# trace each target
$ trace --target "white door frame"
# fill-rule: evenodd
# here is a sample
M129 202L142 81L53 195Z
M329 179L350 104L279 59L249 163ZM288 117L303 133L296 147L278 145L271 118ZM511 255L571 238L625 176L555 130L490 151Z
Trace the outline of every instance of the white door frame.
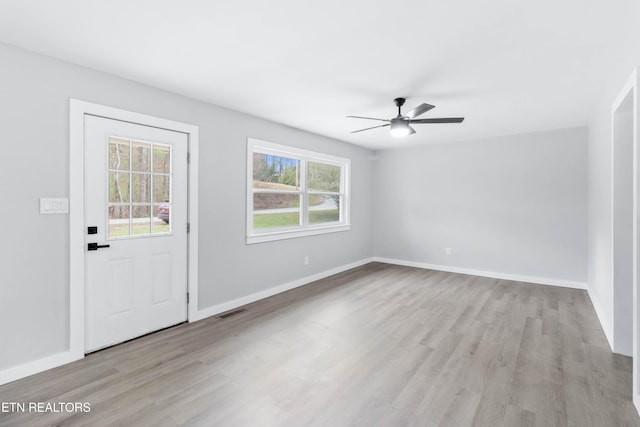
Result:
M635 78L633 74L612 105L611 110L611 242L612 326L611 347L614 352L628 356L632 356L633 336L633 319L633 298L632 298L634 282L633 276L636 266L633 261L634 230L625 229L626 224L636 228L634 216L635 196L635 184L637 177L634 155L636 151L636 144L633 133L634 122L619 124L619 116L626 113L630 107L630 119L633 120L633 116L635 92ZM628 173L628 176L620 176L621 171ZM632 133L628 134L627 124L631 129ZM627 234L631 241L626 242ZM628 248L625 243L629 244Z
M70 143L69 196L70 200L69 213L69 272L70 276L69 291L69 354L75 360L83 358L85 353L85 256L86 252L84 242L86 228L84 206L84 115L91 115L180 132L187 134L188 138L190 161L188 169L188 211L187 215L190 228L188 236L188 277L187 290L189 297L187 316L188 321L197 320L196 314L198 309L198 126L191 125L74 99L70 99Z
M611 134L612 156L611 160L612 194L612 254L611 263L612 279L612 334L616 334L614 319L614 312L616 308L613 302L614 289L615 283L613 278L615 255L613 250L614 236L613 224L615 220L613 200L613 196L615 189L613 176L614 160L615 122L615 114L630 93L633 98L633 229L633 255L632 259L633 279L633 330L632 369L633 373L632 396L634 405L640 413L640 377L639 373L640 367L640 356L639 352L640 340L640 307L638 285L640 278L640 225L639 221L640 207L640 149L639 145L640 131L640 115L638 93L640 86L640 75L637 68L632 73L612 105L611 112Z

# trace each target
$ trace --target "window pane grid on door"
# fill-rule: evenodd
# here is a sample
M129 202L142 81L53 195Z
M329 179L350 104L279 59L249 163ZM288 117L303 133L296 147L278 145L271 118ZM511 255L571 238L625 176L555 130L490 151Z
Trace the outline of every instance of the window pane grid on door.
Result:
M172 175L171 162L172 146L164 144L114 137L109 137L108 142L108 175L107 226L109 239L118 239L170 234L172 230L171 217L171 199Z

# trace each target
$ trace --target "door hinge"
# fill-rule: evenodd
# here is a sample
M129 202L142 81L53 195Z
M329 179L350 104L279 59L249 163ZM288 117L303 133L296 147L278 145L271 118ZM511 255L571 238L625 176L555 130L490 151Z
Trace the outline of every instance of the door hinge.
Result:
M187 223L187 225L186 229L187 233L190 233L190 223Z
M187 152L187 163L190 163L191 157L190 152Z
M187 305L190 301L190 295L188 291L187 294Z

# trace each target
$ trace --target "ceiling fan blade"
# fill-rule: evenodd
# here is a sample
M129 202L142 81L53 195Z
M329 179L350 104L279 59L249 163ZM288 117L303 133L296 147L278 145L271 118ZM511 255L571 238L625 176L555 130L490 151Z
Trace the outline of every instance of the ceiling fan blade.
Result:
M372 129L384 127L390 126L390 124L382 124L384 125L375 126L367 128L354 131L350 132L351 134L356 133Z
M409 135L416 133L416 131L410 126L408 126L409 130L410 130Z
M390 122L390 120L384 119L375 118L358 116L345 116L348 118L354 118L361 119L374 120L388 122Z
M409 111L406 115L407 118L412 119L419 116L432 109L436 107L434 106L429 104L423 103L413 109Z
M409 120L410 123L415 124L441 123L461 123L464 119L464 117L455 117L451 118L439 118L421 119Z

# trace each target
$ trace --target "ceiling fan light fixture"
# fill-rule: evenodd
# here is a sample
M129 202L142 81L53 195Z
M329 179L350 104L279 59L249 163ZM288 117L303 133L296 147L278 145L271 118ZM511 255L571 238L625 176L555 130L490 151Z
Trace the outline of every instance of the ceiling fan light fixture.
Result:
M417 132L409 124L425 124L448 123L461 123L465 117L432 118L430 119L417 119L415 118L434 108L434 106L429 104L423 103L419 105L404 115L401 113L401 108L405 101L405 98L395 98L394 103L398 109L398 113L396 117L389 119L378 118L358 116L345 116L349 118L372 120L386 123L374 126L356 130L351 132L353 134L374 129L390 126L390 132L393 138L402 138Z
M399 138L407 136L416 132L409 126L409 122L401 118L396 118L391 120L390 132L392 137Z

